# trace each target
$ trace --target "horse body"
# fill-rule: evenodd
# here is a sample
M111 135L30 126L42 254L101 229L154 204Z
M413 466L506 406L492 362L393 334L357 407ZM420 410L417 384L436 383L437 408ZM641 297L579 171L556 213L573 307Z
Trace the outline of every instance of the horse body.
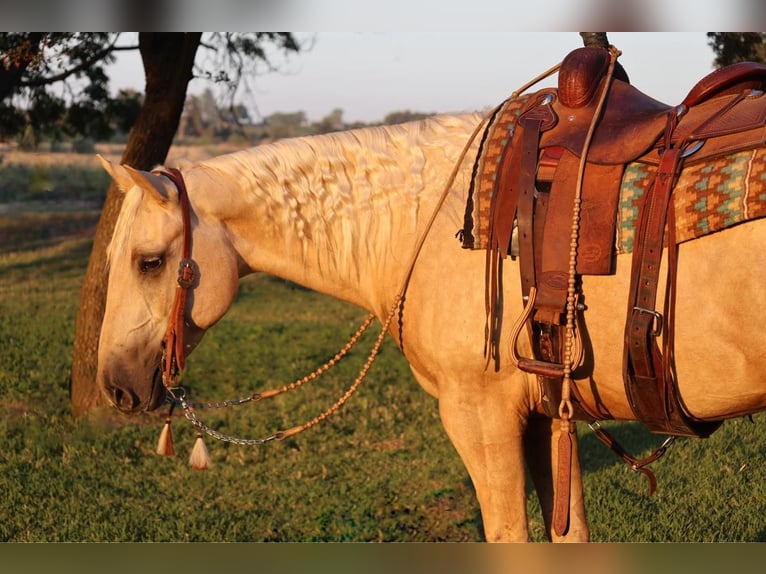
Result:
M552 540L561 538L551 531L558 423L544 417L537 378L512 368L508 330L522 311L517 261L505 259L502 350L497 369L485 359L485 255L463 249L454 236L461 226L471 166L463 166L430 228L428 223L459 155L481 118L477 115L436 117L422 122L287 140L203 162L183 171L193 212L192 256L200 271L187 305L186 355L232 304L239 276L264 271L347 301L386 317L408 273L415 244L424 232L429 234L411 272L400 317L390 328L423 388L438 398L441 420L474 481L488 540L526 540L527 534L524 464L530 469ZM712 421L766 409L766 385L760 376L766 366L760 327L766 319L766 294L762 270L766 261L766 224L756 220L682 245L679 253L676 360L682 398L691 415ZM111 247L109 289L99 349L99 382L112 402L127 412L157 408L164 396L159 375L160 349L175 289L174 270L180 256L181 218L174 185L165 177L107 164L107 169L127 195ZM592 366L576 384L588 406L608 418L633 420L622 382L622 346L631 258L619 255L616 275L583 278L587 326L586 359ZM579 465L573 463L569 529L563 540L588 539ZM520 352L530 355L527 341L520 340Z

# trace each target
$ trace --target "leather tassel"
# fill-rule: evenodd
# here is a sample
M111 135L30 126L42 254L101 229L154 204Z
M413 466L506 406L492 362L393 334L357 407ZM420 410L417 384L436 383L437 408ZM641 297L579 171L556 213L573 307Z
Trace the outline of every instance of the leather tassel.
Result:
M203 470L212 466L212 462L207 448L205 444L201 433L197 433L197 436L189 458L189 465L195 470Z
M173 444L172 433L170 424L172 419L168 416L163 427L158 441L156 450L157 454L164 456L174 456L175 454Z
M574 425L567 419L562 421L562 426L558 444L558 455L556 481L554 493L554 505L552 521L554 532L559 536L565 536L569 529L571 484L571 464L573 446L572 441L572 435L574 431Z

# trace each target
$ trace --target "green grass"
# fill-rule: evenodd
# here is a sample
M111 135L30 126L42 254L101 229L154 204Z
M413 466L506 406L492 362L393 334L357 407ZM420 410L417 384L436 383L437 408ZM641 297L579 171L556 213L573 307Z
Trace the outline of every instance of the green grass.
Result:
M178 416L172 425L178 457L162 458L153 453L165 411L128 420L113 416L104 422L70 420L67 384L78 292L89 249L88 240L71 239L57 245L5 254L0 261L0 336L3 342L0 358L0 434L5 440L0 456L1 508L0 541L161 541L478 540L480 524L471 484L440 428L434 401L417 387L395 347L387 342L367 381L345 409L321 425L293 439L255 449L208 441L215 467L199 474L185 464L194 436L193 428ZM184 384L197 399L233 398L284 384L311 371L334 354L358 326L365 312L269 276L253 276L244 281L239 298L229 315L210 333L188 363ZM353 380L376 333L369 333L338 369L290 395L228 412L202 411L204 421L223 432L256 437L309 420L334 402Z
M177 457L164 459L153 452L166 410L128 420L113 415L100 420L73 422L69 415L67 384L79 287L90 247L87 238L72 237L63 224L62 241L21 239L0 257L0 438L0 541L481 541L482 523L471 483L438 420L436 402L417 386L390 339L361 388L342 411L324 423L289 440L260 447L242 447L206 440L215 465L204 473L190 470L185 462L194 438L193 428L178 416L173 425ZM728 422L710 440L680 440L654 467L660 485L656 494L648 498L645 479L618 460L586 429L580 429L586 500L594 541L766 541L766 426L763 415ZM189 361L184 383L197 400L229 399L287 383L311 371L333 355L357 328L365 312L267 275L247 277L232 310L208 335ZM335 401L355 377L377 332L370 332L342 365L300 390L275 399L223 411L200 411L201 418L219 431L247 437L259 437L310 419ZM635 424L608 425L635 454L647 454L660 440ZM533 539L544 539L534 493L528 493Z

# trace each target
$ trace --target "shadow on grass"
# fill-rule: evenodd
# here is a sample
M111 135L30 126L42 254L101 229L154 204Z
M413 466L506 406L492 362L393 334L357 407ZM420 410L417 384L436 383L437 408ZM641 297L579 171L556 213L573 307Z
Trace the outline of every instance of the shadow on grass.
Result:
M64 240L76 238L92 237L97 223L100 216L100 212L92 210L83 212L59 212L21 213L10 216L0 216L0 244L5 252L26 252L54 246Z
M39 255L32 257L22 257L12 258L5 262L0 262L0 269L5 274L6 278L16 282L23 280L53 280L58 276L84 273L92 247L92 241L88 239L76 239L59 242L51 248L42 250Z

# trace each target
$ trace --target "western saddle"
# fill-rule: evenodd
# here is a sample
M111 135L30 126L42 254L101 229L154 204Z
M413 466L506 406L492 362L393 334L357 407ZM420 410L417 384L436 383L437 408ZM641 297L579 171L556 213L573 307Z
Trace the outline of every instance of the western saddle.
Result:
M623 80L613 77L615 49L587 47L572 51L559 68L558 87L541 90L525 98L512 134L501 154L495 175L489 216L488 265L488 356L496 356L499 337L498 321L502 295L502 260L508 256L519 257L525 312L514 331L513 351L519 368L539 376L548 415L559 419L564 377L579 368L579 345L567 343L567 323L574 308L574 324L580 337L585 327L580 287L582 274L613 274L615 262L615 226L620 184L626 164L638 161L657 167L653 183L644 192L635 234L625 334L623 372L626 392L635 416L653 432L675 436L707 436L721 424L694 420L685 408L677 389L673 357L676 248L672 194L675 182L684 165L759 145L766 141L766 66L748 61L722 68L699 80L679 106L671 106L651 98ZM657 295L663 247L668 247L668 284L664 303L658 312ZM573 383L571 408L574 419L595 420L606 418L602 413L586 411ZM534 349L532 358L516 354L516 337L526 328Z

